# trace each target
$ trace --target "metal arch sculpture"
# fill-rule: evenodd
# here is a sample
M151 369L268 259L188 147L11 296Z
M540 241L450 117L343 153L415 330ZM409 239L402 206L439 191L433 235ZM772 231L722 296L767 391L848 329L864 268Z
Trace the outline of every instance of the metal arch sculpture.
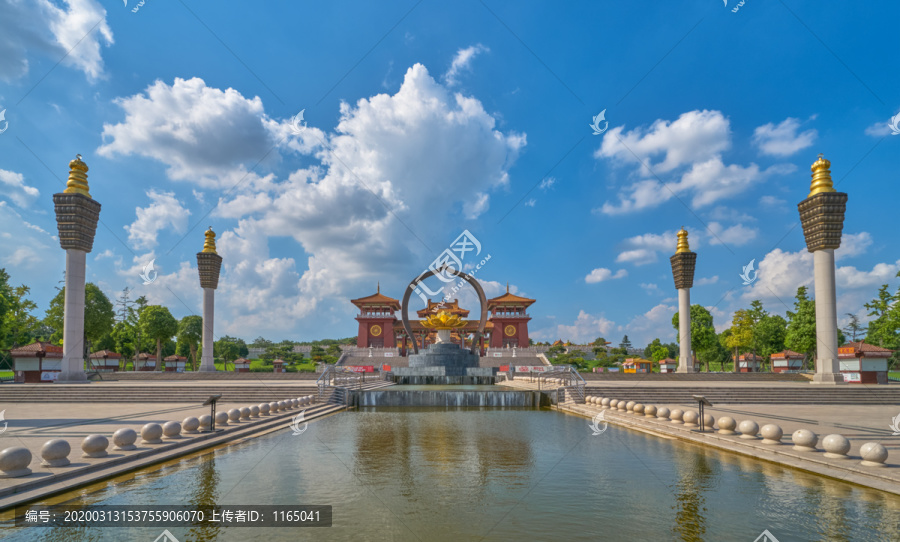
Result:
M488 308L486 296L483 289L475 278L468 274L444 264L437 272L447 272L454 276L458 276L467 281L475 289L480 301L481 312L479 324L478 328L473 338L472 346L469 350L472 354L476 354L477 344L483 335L486 325ZM413 344L414 354L419 354L418 344L412 332L408 314L408 304L412 293L419 282L436 274L436 272L429 270L419 276L410 283L403 297L401 307L401 312L404 329Z

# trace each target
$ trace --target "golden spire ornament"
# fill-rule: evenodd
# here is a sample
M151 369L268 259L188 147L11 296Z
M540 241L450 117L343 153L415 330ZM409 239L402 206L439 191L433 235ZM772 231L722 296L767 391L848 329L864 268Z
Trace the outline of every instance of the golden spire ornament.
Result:
M87 172L89 168L82 160L82 156L78 153L75 160L70 161L69 165L70 169L67 184L67 188L62 192L69 194L81 194L90 198L89 188L87 180Z
M820 153L817 160L811 165L812 177L811 188L808 198L820 193L836 192L833 186L830 170L831 163Z
M203 248L202 253L210 253L217 254L215 240L216 235L210 227L205 233L205 239Z
M690 252L688 241L688 233L683 226L677 233L678 240L676 253Z

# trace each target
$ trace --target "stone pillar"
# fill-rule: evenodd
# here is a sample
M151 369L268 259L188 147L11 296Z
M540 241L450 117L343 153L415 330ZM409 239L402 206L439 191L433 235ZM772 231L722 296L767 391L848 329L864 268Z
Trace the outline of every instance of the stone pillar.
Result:
M848 197L846 193L839 193L834 189L830 173L830 162L820 154L818 159L811 167L812 174L811 191L807 199L798 204L800 216L808 251L814 254L814 266L817 346L816 355L816 371L812 384L844 384L838 360L837 325L834 250L840 247L845 210Z
M676 253L670 259L675 285L678 291L679 303L679 362L676 372L683 373L694 372L693 359L691 352L690 288L692 287L696 260L696 253L690 251L687 238L689 233L683 228L678 233L678 240Z
M90 197L87 179L88 166L81 160L81 155L77 155L75 160L69 162L70 171L66 189L62 192L53 195L61 248L66 249L66 268L64 310L63 355L61 370L57 382L87 382L84 366L84 330L85 308L86 256L91 251L98 221L101 205Z
M210 228L205 234L204 249L197 254L198 268L201 286L204 292L203 307L203 319L202 350L200 371L205 372L215 371L214 358L214 297L218 282L221 267L222 259L216 252L215 239L215 234Z

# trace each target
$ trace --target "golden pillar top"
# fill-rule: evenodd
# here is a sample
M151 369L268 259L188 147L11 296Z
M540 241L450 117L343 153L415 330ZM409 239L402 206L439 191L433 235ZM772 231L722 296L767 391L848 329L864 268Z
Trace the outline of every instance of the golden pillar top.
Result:
M677 233L678 239L677 244L677 248L676 253L690 252L688 241L688 232L682 227Z
M67 183L67 188L62 192L69 194L81 194L90 198L87 176L88 166L82 160L82 156L78 153L75 159L69 162L70 170Z
M811 188L808 198L820 193L836 192L833 186L830 170L831 162L824 158L823 154L819 154L817 160L811 165L812 177Z
M217 254L215 242L215 238L216 234L212 231L211 226L205 233L205 239L203 248L202 253L208 253Z

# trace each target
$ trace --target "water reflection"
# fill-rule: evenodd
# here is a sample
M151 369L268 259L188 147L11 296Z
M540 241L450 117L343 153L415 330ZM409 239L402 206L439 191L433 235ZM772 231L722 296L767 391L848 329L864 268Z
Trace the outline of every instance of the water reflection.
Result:
M189 504L198 507L220 504L331 504L334 508L334 527L325 529L220 529L210 524L170 530L181 541L244 540L417 540L438 541L484 540L753 540L766 528L781 540L898 540L900 499L748 458L613 427L601 435L592 436L587 420L546 410L411 409L379 409L344 413L317 421L300 437L285 430L134 477L133 481L68 496L72 504ZM142 529L127 531L93 529L44 532L4 529L12 540L155 540L160 530Z

